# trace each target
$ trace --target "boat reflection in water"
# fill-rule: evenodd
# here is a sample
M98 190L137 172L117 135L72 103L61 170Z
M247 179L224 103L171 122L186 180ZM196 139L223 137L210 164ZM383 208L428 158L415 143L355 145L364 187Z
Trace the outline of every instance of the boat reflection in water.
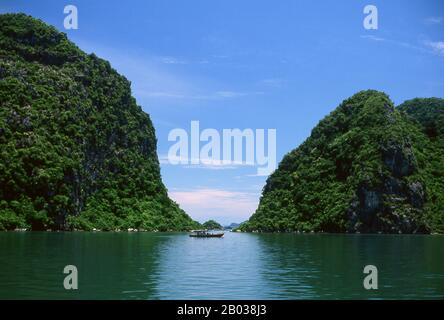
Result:
M190 237L207 238L219 238L223 237L224 233L212 233L207 230L191 230L191 234L189 235Z

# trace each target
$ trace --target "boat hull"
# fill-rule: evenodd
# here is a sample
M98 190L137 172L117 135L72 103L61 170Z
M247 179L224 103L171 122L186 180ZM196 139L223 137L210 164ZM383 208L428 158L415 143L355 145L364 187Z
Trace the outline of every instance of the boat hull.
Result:
M221 234L206 234L204 235L192 234L188 235L191 237L202 238L218 238L223 237L224 233L219 233Z

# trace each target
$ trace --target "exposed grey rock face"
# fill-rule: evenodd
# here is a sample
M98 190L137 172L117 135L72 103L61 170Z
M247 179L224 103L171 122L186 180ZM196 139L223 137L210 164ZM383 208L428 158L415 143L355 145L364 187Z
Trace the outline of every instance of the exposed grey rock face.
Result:
M349 227L348 232L375 233L373 232L394 233L425 233L428 231L421 219L421 214L425 200L425 192L421 182L414 182L409 184L402 180L391 176L385 178L383 185L379 188L370 188L367 186L362 186L358 188L355 199L351 204L349 216Z
M390 233L426 233L427 229L420 220L421 211L424 200L424 194L420 183L414 183L419 186L417 190L413 191L410 190L411 194L391 194L385 190L368 190L362 187L357 194L357 199L351 204L349 219L350 217L348 232L373 233L377 232Z
M410 203L416 208L420 209L423 207L425 200L425 192L423 186L420 182L414 182L409 185L409 195Z
M393 175L397 177L401 177L409 175L414 171L414 156L410 144L402 145L395 142L391 142L383 148L383 156L385 165L389 168Z
M409 141L394 141L394 140L381 147L383 162L389 172L381 174L382 185L375 187L370 187L365 185L361 185L356 192L356 199L351 203L349 218L349 232L354 232L371 233L375 232L394 233L423 233L428 231L420 218L425 200L425 193L423 185L419 182L413 182L409 184L405 178L413 174L416 169L415 165L416 161Z

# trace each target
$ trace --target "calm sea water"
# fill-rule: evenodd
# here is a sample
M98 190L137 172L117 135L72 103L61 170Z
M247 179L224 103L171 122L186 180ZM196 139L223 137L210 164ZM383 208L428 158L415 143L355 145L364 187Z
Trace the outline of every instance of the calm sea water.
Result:
M444 236L383 235L337 235L253 234L227 233L223 239L208 239L190 238L186 233L55 233L5 232L0 234L0 299L203 299L405 299L444 298ZM377 266L379 275L379 289L371 291L363 289L363 267L369 264ZM79 273L79 289L67 291L63 286L63 270L66 265L76 265Z

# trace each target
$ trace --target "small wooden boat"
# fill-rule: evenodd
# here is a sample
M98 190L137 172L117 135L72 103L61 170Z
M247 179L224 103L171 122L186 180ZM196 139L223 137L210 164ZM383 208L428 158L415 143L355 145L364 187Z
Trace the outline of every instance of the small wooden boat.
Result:
M189 235L190 237L209 238L218 238L223 237L224 233L211 233L207 231L209 230L192 230L190 235Z

